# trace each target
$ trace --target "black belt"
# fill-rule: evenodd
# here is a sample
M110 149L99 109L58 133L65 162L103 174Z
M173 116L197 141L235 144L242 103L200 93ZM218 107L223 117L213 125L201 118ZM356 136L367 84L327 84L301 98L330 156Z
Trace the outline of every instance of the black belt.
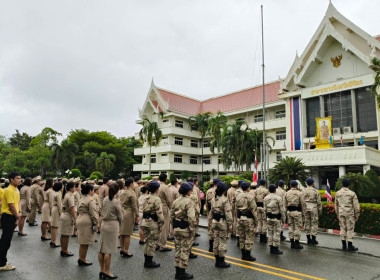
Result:
M257 207L264 207L264 206L263 202L257 202L256 205L257 203Z
M302 207L300 206L289 206L288 205L287 210L291 212L294 211L302 211Z
M251 211L247 212L237 211L237 218L239 218L243 216L247 217L248 218L254 218L254 217Z
M211 208L211 203L209 202L207 202L207 209L210 210Z
M282 217L281 213L275 214L271 213L267 213L267 218L272 219L276 219L281 220L281 216Z
M218 213L212 213L212 218L219 222L221 219L226 219L226 216Z
M150 218L156 222L158 221L158 217L156 213L144 212L143 213L143 217L144 219L148 219Z
M177 228L184 229L189 228L189 223L188 221L173 219L172 223L173 227L173 228Z

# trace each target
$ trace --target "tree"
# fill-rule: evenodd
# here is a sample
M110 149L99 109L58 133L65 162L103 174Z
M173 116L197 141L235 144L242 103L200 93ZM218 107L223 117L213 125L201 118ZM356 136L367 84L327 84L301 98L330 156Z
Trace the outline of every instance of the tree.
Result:
M82 175L79 169L73 169L69 171L68 176L70 178L75 178L79 177L79 179Z
M380 199L380 180L378 175L375 170L369 169L365 174L365 176L371 180L374 185L374 188L368 190L368 197L369 198L372 200Z
M209 118L211 117L211 113L209 112L205 112L207 113L201 113L195 116L191 116L189 119L189 123L191 127L192 130L194 126L194 129L200 132L201 140L201 152L202 150L201 157L201 181L203 181L203 147L204 145L203 140L208 130Z
M370 66L370 67L376 74L375 73L374 83L371 87L370 91L373 96L377 99L378 109L380 109L380 61L378 58L374 57L373 57L371 61L372 63Z
M79 150L79 148L77 144L71 142L67 139L64 139L61 143L60 145L56 143L52 144L51 148L52 148L53 152L52 159L52 163L55 168L60 171L62 171L61 174L64 174L66 169L67 170L73 168L75 163L76 156Z
M103 174L107 175L111 172L114 167L114 162L116 161L116 157L112 154L107 154L106 152L102 152L100 156L100 157L97 158L96 163L96 168L102 172Z
M158 126L157 122L152 122L148 119L147 118L143 118L142 126L143 126L139 133L139 138L142 144L143 144L145 140L148 144L149 146L149 171L148 176L152 175L151 174L151 149L155 141L155 146L159 146L158 145L163 136L161 129Z
M370 198L369 195L372 189L376 187L369 177L367 177L360 173L348 173L342 177L338 179L336 184L335 189L338 190L342 188L342 179L344 178L349 180L350 182L350 190L354 191L357 195L360 202L361 201L362 202L364 198Z
M21 134L17 128L15 133L10 137L9 142L11 146L15 148L18 148L22 151L28 150L32 141L34 137L33 137L26 133L24 132L22 133Z
M219 111L215 116L209 119L208 124L208 128L207 132L210 137L211 137L210 146L210 151L215 154L215 149L216 147L218 157L217 168L217 177L219 177L219 164L220 144L222 137L223 131L227 124L227 117L224 115Z
M310 175L310 172L307 171L307 167L303 164L302 160L294 157L286 157L277 162L273 169L269 173L269 181L273 182L277 182L281 179L285 181L286 185L289 186L291 180L299 180L303 184Z

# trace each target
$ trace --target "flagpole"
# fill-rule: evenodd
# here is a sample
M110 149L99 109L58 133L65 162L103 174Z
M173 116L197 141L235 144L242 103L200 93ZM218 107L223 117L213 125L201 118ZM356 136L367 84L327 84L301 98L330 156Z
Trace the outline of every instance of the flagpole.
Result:
M263 22L263 5L261 5L261 17L262 37L262 91L263 119L263 154L266 155L266 142L265 123L265 76L265 72L264 53L264 41ZM263 178L266 179L267 174L266 167L266 156L264 156L264 174Z

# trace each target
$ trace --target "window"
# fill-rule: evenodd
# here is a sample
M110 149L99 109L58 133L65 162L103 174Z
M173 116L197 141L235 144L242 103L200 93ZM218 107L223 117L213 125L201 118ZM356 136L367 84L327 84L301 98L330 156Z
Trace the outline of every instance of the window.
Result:
M307 136L310 137L314 137L316 134L316 118L320 117L320 101L319 97L315 97L315 98L306 99L306 116Z
M203 157L203 164L211 164L211 159L208 155L207 157Z
M197 126L193 124L191 126L191 130L197 130Z
M182 155L176 154L174 154L174 162L178 163L182 163Z
M175 127L178 127L183 128L183 121L176 120L175 123Z
M183 138L177 137L175 137L175 145L183 145Z
M245 120L246 119L242 117L235 120L239 122L244 122Z
M210 143L207 139L207 141L204 141L203 146L205 148L210 147Z
M152 146L156 146L156 140L153 140L152 142Z
M324 110L325 116L332 116L332 127L335 128L352 127L352 110L351 91L349 90L347 91L339 92L324 96Z
M164 136L162 139L162 144L166 145L165 144L167 145L168 143L169 145L168 136Z
M156 155L151 155L150 157L151 163L156 163Z
M285 140L286 138L286 131L284 130L280 130L282 131L277 131L276 134L276 140Z
M279 161L282 159L282 155L281 152L277 151L279 152L276 152L276 160Z
M191 147L199 148L198 147L198 140L191 140Z
M276 119L285 118L285 110L280 110L282 111L276 111Z
M169 119L163 119L163 123L165 123L169 122Z
M254 122L263 122L263 114L259 114L261 115L256 115L254 118Z
M198 163L197 156L190 156L190 164L197 164Z
M161 154L161 157L167 157L169 155L167 154Z
M218 164L222 164L222 157L220 156L218 156Z
M177 178L181 178L182 172L174 172L175 177Z
M370 94L368 86L367 88L361 88L355 90L356 107L357 117L357 128L358 132L364 132L373 131L377 130L376 109L376 105L375 98Z

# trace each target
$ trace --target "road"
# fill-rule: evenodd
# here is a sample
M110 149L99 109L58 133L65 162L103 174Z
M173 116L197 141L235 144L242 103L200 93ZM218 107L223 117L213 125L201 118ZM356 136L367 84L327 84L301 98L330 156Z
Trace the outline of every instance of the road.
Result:
M230 269L218 269L214 267L213 255L207 251L208 246L207 233L206 229L200 227L199 232L201 236L196 239L201 244L192 251L197 254L199 258L190 260L188 271L194 274L194 279L261 279L265 280L278 279L362 279L380 279L380 241L374 240L366 240L366 246L373 248L373 252L379 252L378 255L360 251L355 253L339 251L339 240L335 246L322 247L323 245L315 247L304 246L304 250L291 250L288 242L282 242L281 247L285 254L278 256L269 255L269 246L255 241L253 254L258 260L252 263L240 260L240 251L236 246L236 239L229 240L226 261L232 265ZM81 267L77 266L78 246L74 237L70 239L69 249L74 253L75 257L65 258L60 257L60 248L55 249L49 248L49 241L40 242L40 228L26 226L25 231L29 235L21 238L15 233L7 260L17 267L15 271L7 272L0 272L0 280L66 279L98 279L99 268L97 260L97 243L89 247L88 260L92 261L94 265L87 267ZM153 270L143 268L143 256L142 245L138 245L138 238L136 233L132 238L130 252L135 255L129 259L124 259L117 255L113 256L111 267L112 272L120 277L118 279L174 279L174 261L173 252L156 253L155 260L161 263L161 267ZM321 239L331 239L326 235L321 235ZM169 247L174 248L174 243L168 242Z

